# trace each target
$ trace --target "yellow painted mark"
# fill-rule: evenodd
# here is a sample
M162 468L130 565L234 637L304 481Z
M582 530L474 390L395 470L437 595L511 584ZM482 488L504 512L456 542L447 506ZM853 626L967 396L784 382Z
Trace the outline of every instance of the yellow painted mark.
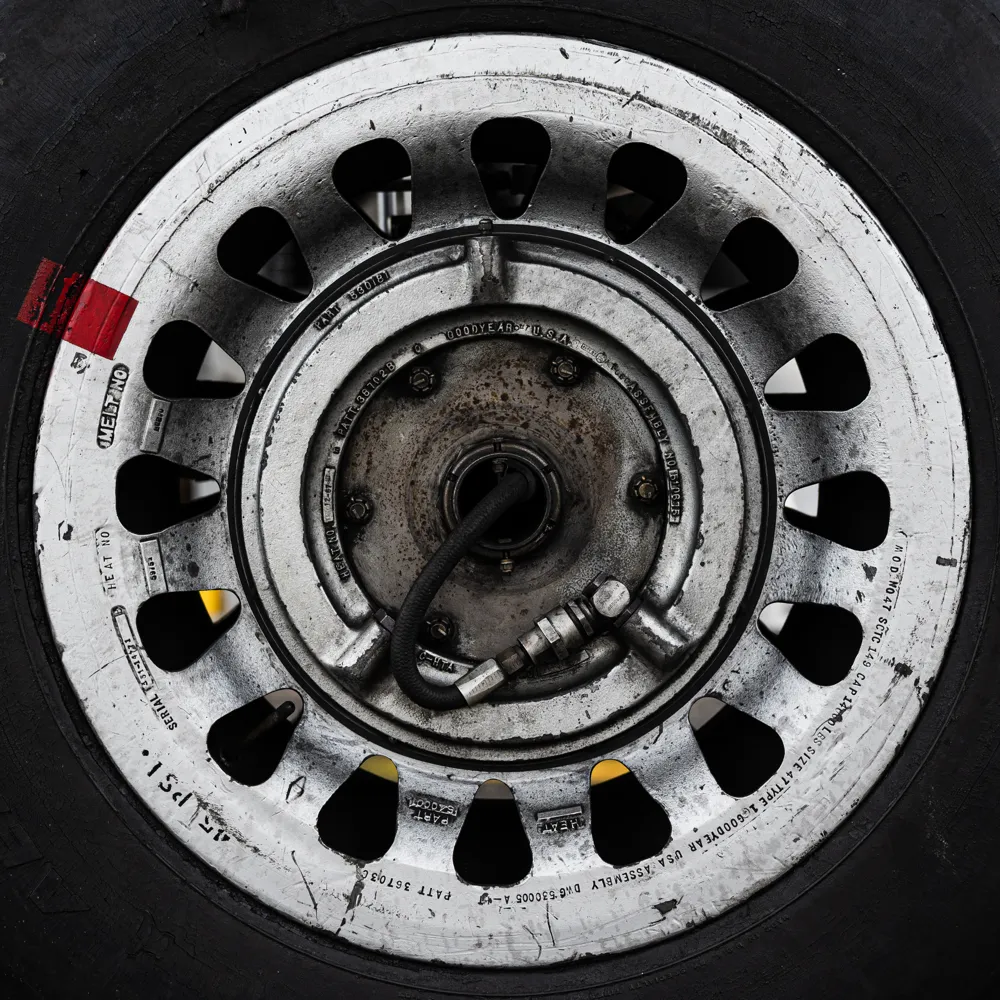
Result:
M376 776L392 782L398 782L398 771L394 763L387 757L380 755L374 755L365 759L361 764L359 769L364 770Z
M227 590L203 590L199 593L205 609L213 623L218 623L236 610L240 603L235 594Z
M597 785L629 773L629 769L619 761L611 759L598 762L593 768L591 772L591 786Z

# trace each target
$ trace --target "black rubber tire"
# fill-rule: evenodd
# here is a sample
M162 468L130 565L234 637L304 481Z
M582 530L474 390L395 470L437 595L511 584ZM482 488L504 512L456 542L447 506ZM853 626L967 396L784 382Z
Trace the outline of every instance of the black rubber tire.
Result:
M0 7L0 421L4 449L0 605L0 961L10 996L184 998L505 996L509 995L762 998L1000 996L1000 948L996 947L1000 782L999 615L992 613L997 556L996 393L1000 389L998 160L1000 148L1000 6L990 0L716 0L548 0L544 3L432 0L353 0L349 3L218 0L9 0ZM647 51L716 80L761 107L815 147L860 192L899 244L931 301L956 368L971 431L975 521L961 625L919 725L895 764L852 817L792 873L723 917L655 947L605 961L506 974L415 965L349 949L262 909L214 875L174 842L125 787L89 729L64 681L41 601L33 550L31 475L37 418L55 343L13 319L41 257L87 273L132 207L173 162L222 121L279 85L349 54L400 40L476 29L560 32Z

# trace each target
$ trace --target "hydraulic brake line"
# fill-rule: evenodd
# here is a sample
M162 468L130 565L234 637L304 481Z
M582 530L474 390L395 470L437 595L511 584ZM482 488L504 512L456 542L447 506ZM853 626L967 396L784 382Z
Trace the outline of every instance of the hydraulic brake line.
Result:
M392 670L402 690L417 704L432 710L448 710L464 706L469 703L458 686L441 687L430 684L419 673L417 667L417 642L430 605L444 581L473 544L512 506L530 498L536 487L530 478L516 469L508 469L496 486L473 507L433 555L406 595L393 629L390 652Z
M529 476L514 468L507 468L496 486L474 506L431 558L406 596L392 631L390 654L392 670L402 690L418 705L435 711L450 710L478 703L525 667L567 658L597 635L615 627L632 649L659 668L678 654L689 641L684 631L650 613L641 597L634 597L623 583L603 574L591 582L580 595L537 619L533 627L495 657L483 661L451 685L432 685L420 675L417 666L417 643L428 609L443 582L471 547L508 509L531 496L535 487Z

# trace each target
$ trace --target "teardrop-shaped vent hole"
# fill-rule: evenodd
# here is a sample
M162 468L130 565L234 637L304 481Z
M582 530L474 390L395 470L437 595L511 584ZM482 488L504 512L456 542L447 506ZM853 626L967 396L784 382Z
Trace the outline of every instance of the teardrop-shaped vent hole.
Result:
M411 163L405 148L397 141L387 138L377 138L351 148L340 155L335 164L333 172L334 184L341 196L384 238L395 241L404 238L410 230L412 215L412 188Z
M775 226L761 218L751 218L739 223L730 231L704 278L701 290L701 297L706 306L715 311L726 310L776 292L786 287L795 277L798 267L798 257L794 249Z
M245 385L245 375L241 366L199 327L189 321L177 320L166 324L158 330L150 344L144 361L143 374L147 386L154 394L171 399L192 398L228 398L238 395Z
M887 535L891 508L889 490L879 477L867 471L853 471L796 489L785 499L784 516L789 523L804 530L817 534L834 542L859 551L869 550L881 544Z
M298 692L292 689L282 689L257 698L219 718L211 727L207 735L207 748L213 759L234 780L245 785L259 785L271 777L280 762L303 711L303 702Z
M367 863L382 857L391 847L396 835L398 802L398 770L390 758L375 754L366 759L333 794L321 809L316 822L320 840L328 847L350 858Z
M826 686L836 684L844 680L850 671L863 641L863 631L861 623L851 611L837 606L812 603L794 603L774 602L762 610L758 620L760 631L785 657L800 674L813 683Z
M590 789L591 826L594 846L597 853L606 863L618 867L633 864L659 853L669 840L671 833L671 824L662 806L654 799L630 770L618 760L602 760L591 770Z
M768 725L712 696L704 696L694 702L689 711L689 720L700 749L710 771L722 790L728 794L737 798L753 793L776 773L784 758L784 745L778 733Z
M116 479L116 511L121 524L129 531L136 534L152 534L209 511L219 503L220 485L210 476L155 455L140 455L126 461L119 469Z
M634 241L680 199L687 182L686 169L680 160L659 148L643 143L630 143L617 149L609 162L605 226L608 233L617 243L626 244Z
M262 206L248 210L224 233L218 244L217 254L220 265L231 277L288 302L300 302L311 292L313 283L310 270L293 232L284 217L276 210Z
M775 372L765 385L764 394L768 404L776 410L816 410L845 411L859 405L867 396L871 388L866 366L860 349L848 338L839 334L829 334L811 343Z
M539 123L527 118L496 118L483 123L474 130L471 142L471 154L478 171L487 201L494 214L502 219L513 219L523 214L526 210L550 155L551 143L546 129Z
M532 853L512 791L507 785L497 779L489 779L481 784L470 805L457 839L453 854L455 871L464 882L485 887L513 885L523 880L530 872L532 864Z
M224 634L235 624L240 612L240 600L233 592L225 590L167 592L153 596L140 606L136 615L136 627L140 641L149 659L161 669L173 672L181 670L193 664Z

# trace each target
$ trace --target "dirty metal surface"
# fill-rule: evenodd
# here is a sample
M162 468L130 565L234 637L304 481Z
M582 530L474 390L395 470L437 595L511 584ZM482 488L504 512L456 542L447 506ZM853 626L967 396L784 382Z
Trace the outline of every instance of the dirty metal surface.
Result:
M602 570L637 589L645 578L660 544L666 510L645 511L628 501L627 487L632 470L661 468L656 440L625 391L597 370L574 390L554 387L546 371L553 349L530 340L532 333L554 328L519 320L529 337L487 337L420 354L420 364L434 364L441 377L440 390L428 399L379 392L354 425L341 473L344 491L369 489L377 510L371 524L348 539L346 549L367 593L379 605L398 610L411 583L458 517L444 517L446 476L464 453L486 446L488 456L523 442L540 452L557 477L562 503L542 546L522 555L515 550L510 578L501 581L500 555L474 554L455 570L434 602L458 624L454 653L476 663L491 656L553 606L570 598Z

